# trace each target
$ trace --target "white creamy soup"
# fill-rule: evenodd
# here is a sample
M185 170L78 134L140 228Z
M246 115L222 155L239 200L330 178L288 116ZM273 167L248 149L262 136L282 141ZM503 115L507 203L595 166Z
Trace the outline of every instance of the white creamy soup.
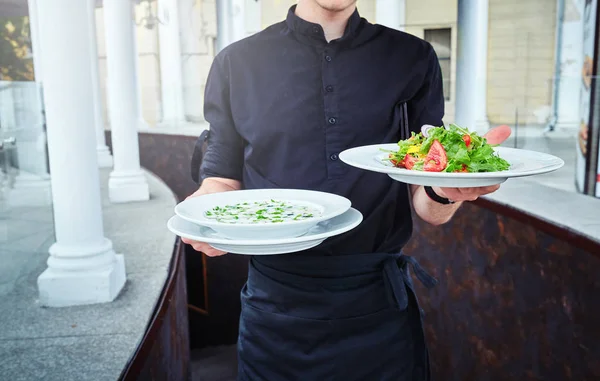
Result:
M322 216L322 211L318 206L305 203L300 203L292 201L270 200L265 201L243 202L231 205L217 206L205 212L205 217L219 222L237 224L250 224L273 223L278 223L303 220Z

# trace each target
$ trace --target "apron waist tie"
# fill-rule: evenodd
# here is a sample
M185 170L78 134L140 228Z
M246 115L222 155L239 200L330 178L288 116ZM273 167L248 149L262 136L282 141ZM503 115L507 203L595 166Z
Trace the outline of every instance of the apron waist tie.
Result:
M409 270L409 264L413 270L417 278L425 287L429 289L437 285L438 281L424 270L419 263L414 257L404 255L400 253L392 256L387 259L384 264L384 279L390 289L391 288L394 300L391 300L392 304L396 304L401 311L407 310L409 300L406 287L413 289L413 285Z

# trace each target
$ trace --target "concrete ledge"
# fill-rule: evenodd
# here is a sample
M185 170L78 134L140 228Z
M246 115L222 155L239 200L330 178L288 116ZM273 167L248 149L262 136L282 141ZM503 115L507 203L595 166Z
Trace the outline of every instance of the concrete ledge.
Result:
M502 185L499 191L491 195L484 197L485 200L492 201L500 205L512 208L569 232L583 236L600 245L600 220L598 216L600 209L600 199L547 186L532 180L520 179L511 179Z
M3 313L0 328L0 378L13 381L44 380L48 381L117 380L142 340L166 281L176 237L166 229L166 221L172 215L176 200L169 188L152 174L147 174L151 194L150 201L125 204L111 204L108 200L107 189L109 170L104 168L101 172L104 219L106 237L112 240L115 250L124 255L128 280L121 294L111 303L65 308L41 308L38 303L36 281L38 276L46 267L49 247L54 241L51 207L29 207L13 208L8 211L8 228L0 240L0 309Z

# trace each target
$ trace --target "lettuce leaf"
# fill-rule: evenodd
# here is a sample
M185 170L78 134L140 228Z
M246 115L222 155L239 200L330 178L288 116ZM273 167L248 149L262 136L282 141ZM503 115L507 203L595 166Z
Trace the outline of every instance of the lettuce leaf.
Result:
M399 150L394 155L394 160L402 161L410 148L421 143L420 152L421 155L427 155L434 141L438 139L447 153L448 163L445 172L452 172L461 171L464 167L469 172L488 172L503 171L510 168L510 164L505 160L499 157L494 150L492 145L488 144L485 138L476 133L455 124L450 124L448 128L440 127L433 128L428 131L428 137L423 137L422 133L414 134L411 140L405 140L398 142ZM467 148L464 138L464 135L468 135L470 139L470 144ZM415 165L414 170L422 170L422 165Z

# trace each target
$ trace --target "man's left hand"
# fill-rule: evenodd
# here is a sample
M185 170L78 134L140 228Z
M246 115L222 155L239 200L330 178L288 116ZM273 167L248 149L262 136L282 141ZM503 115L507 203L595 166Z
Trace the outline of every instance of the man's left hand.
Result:
M440 196L456 202L469 201L473 201L477 199L481 196L495 192L500 188L500 185L492 185L494 186L465 188L449 188L433 187L434 191ZM484 136L489 144L494 145L500 144L507 140L511 134L511 128L505 125L501 125L490 130Z

